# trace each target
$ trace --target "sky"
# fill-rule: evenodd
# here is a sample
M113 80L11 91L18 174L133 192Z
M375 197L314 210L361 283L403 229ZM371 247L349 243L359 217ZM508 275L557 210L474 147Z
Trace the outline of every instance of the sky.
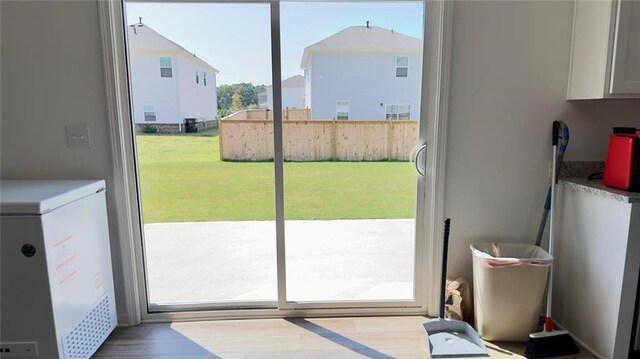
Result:
M244 82L271 85L270 9L268 4L237 4L221 3L217 4L195 3L126 3L127 24L134 24L142 16L142 22L199 57L220 71L217 77L217 85ZM419 38L423 36L423 2L350 2L295 2L283 1L280 6L282 79L302 73L300 64L304 48L351 26L364 26L368 20L371 25L390 29L403 34Z

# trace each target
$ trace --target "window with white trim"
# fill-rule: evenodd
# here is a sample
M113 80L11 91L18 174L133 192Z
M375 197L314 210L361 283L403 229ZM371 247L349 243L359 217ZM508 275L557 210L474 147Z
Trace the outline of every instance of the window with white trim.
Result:
M336 119L339 120L348 120L349 118L349 101L337 101L336 104Z
M199 73L200 72L196 71L196 77L195 75L196 84L199 84Z
M207 86L206 72L204 72L203 75L203 82L204 86Z
M408 56L397 56L396 59L396 77L407 77L408 75Z
M150 104L145 104L144 107L144 121L147 122L152 121L156 121L156 114L154 105Z
M160 57L160 73L161 77L172 77L172 58L170 57Z
M390 105L386 105L386 120L410 120L410 105L406 104L392 104Z

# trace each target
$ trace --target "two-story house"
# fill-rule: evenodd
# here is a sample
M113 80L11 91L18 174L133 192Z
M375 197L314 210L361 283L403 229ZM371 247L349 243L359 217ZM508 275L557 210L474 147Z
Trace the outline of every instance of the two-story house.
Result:
M392 30L367 25L349 27L304 49L301 65L305 75L305 107L311 108L312 119L365 120L417 120L420 112L420 89L422 77L422 40L398 33Z
M128 27L129 56L133 110L133 116L137 132L151 126L159 132L185 132L185 119L196 119L199 129L217 126L217 102L216 75L219 71L181 46L163 36L148 26L141 22Z
M282 108L285 109L289 108L292 109L301 109L305 107L304 88L305 81L303 75L294 75L282 81L281 85L282 93ZM259 103L259 107L273 109L273 89L272 84L266 87L265 91L258 95Z

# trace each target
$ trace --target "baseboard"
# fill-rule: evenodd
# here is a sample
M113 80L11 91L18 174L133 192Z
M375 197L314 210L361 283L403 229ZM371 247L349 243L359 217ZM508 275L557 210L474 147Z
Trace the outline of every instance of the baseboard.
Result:
M558 328L559 329L568 331L572 339L578 344L581 349L586 349L589 353L597 358L602 359L607 359L595 351L589 346L576 336L570 331L565 328L562 324L554 320L554 323Z
M120 327L128 327L129 325L129 319L127 313L117 313L117 322L118 322L117 326Z

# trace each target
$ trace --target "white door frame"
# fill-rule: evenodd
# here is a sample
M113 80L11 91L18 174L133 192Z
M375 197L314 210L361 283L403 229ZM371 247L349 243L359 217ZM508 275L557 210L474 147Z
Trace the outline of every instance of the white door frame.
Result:
M108 116L111 136L113 176L111 187L119 195L115 204L118 233L112 235L119 243L126 307L119 317L120 325L136 325L143 321L162 321L259 317L326 316L411 314L437 315L438 309L440 250L440 224L443 219L444 168L446 137L453 2L445 0L426 0L423 59L423 79L422 98L421 115L419 143L429 145L425 157L427 176L418 178L418 197L425 198L425 207L417 207L417 217L423 218L424 225L416 228L416 235L426 239L416 242L416 290L421 289L422 293L415 293L416 303L405 306L403 302L387 303L376 303L375 307L351 307L355 304L371 305L371 302L349 303L348 308L343 304L330 304L302 306L284 302L286 293L284 261L278 261L278 309L218 310L182 312L148 313L147 292L144 276L141 217L136 175L134 130L131 119L126 58L124 13L122 0L98 0L106 83ZM239 2L270 3L271 13L272 59L274 95L274 130L276 143L282 143L282 123L280 107L280 73L279 0L224 0L214 2ZM276 179L276 201L283 201L282 159L282 149L276 146L274 155ZM284 210L276 212L277 234L277 254L284 259ZM159 2L164 0L135 0Z

